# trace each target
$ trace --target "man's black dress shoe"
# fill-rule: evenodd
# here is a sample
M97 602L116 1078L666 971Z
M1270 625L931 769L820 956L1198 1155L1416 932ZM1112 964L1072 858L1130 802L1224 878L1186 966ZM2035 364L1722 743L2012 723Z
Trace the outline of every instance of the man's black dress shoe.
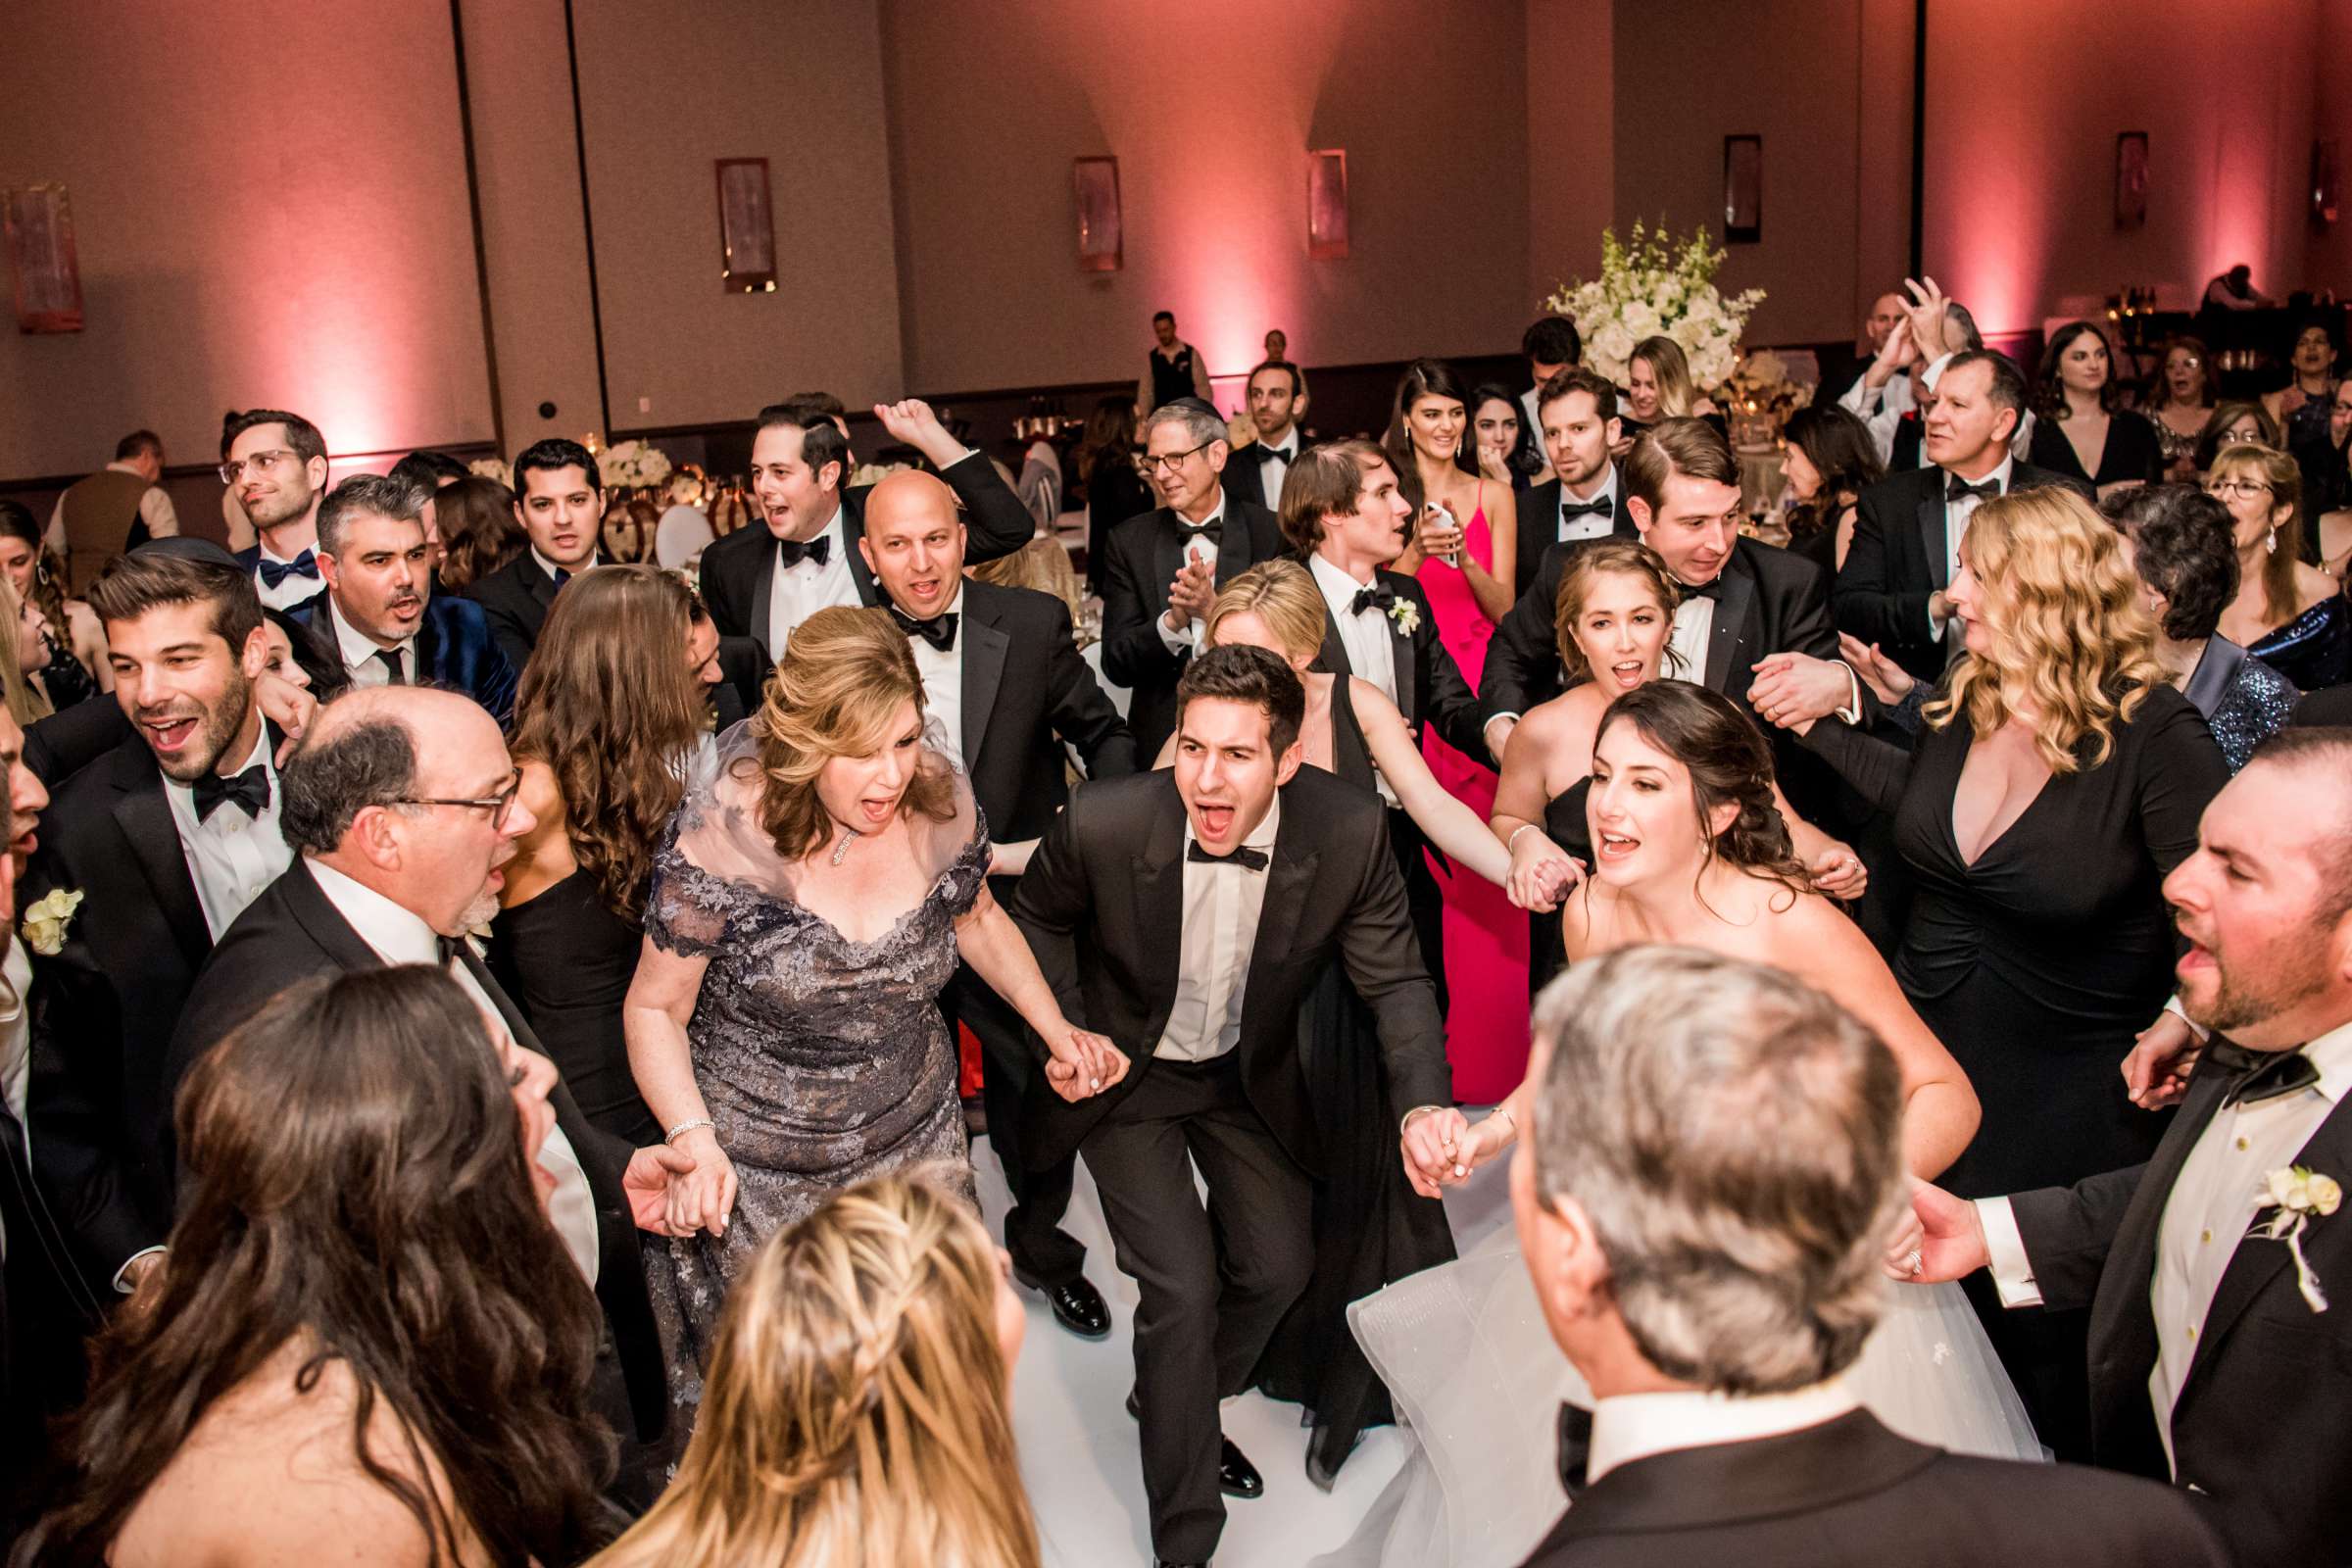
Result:
M1024 1278L1018 1282L1043 1294L1056 1322L1073 1335L1089 1340L1102 1340L1109 1335L1111 1324L1107 1304L1100 1292L1082 1276L1064 1284L1048 1287Z
M1262 1495L1264 1488L1261 1474L1232 1441L1220 1435L1219 1488L1223 1494L1240 1499L1253 1499ZM1140 1401L1132 1388L1124 1405L1129 1416L1140 1421Z

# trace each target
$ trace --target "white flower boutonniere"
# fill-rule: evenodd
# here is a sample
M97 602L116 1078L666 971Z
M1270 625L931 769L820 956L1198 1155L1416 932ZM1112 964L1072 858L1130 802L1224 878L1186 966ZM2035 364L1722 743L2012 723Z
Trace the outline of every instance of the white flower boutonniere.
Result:
M1422 621L1417 605L1408 599L1398 598L1388 608L1388 613L1397 631L1408 638L1417 632Z
M2333 1215L2342 1200L2342 1188L2335 1179L2303 1166L2290 1166L2268 1173L2262 1196L2267 1200L2268 1216L2258 1214L2249 1236L2287 1243L2296 1269L2298 1288L2314 1313L2326 1312L2328 1303L2317 1278L2306 1263L2300 1244L2303 1231L2313 1220Z
M54 956L61 952L68 926L85 896L81 890L52 889L26 910L21 928L24 938L34 953L46 956Z

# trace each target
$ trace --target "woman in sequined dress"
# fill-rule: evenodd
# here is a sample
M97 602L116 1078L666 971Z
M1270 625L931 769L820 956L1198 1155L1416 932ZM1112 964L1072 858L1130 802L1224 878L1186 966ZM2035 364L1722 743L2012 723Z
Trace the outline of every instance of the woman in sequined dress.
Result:
M954 1044L936 1003L961 956L1036 1029L1054 1058L1047 1076L1069 1099L1116 1081L1125 1064L1105 1040L1070 1026L1017 930L985 890L990 842L968 787L946 753L925 736L922 684L906 637L880 609L836 608L813 614L794 633L760 712L721 739L716 773L690 794L656 857L640 962L624 1010L628 1052L640 1091L667 1139L698 1162L670 1187L671 1241L647 1249L648 1284L668 1355L677 1443L690 1431L727 1285L771 1235L808 1215L835 1193L883 1173L933 1165L968 1200L973 1197Z

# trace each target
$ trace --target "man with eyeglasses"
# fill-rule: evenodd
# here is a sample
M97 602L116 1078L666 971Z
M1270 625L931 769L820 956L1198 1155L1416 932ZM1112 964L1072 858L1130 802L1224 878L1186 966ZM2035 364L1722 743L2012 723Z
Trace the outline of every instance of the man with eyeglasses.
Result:
M326 492L328 465L325 443L318 427L300 415L262 408L237 415L225 426L220 476L257 529L257 545L239 553L238 562L254 573L262 605L272 611L289 611L319 595L323 585L316 556L318 509Z
M228 928L199 975L166 1058L168 1092L196 1059L285 988L309 976L414 962L445 968L519 1046L565 1063L572 1042L541 1039L493 978L471 940L497 911L503 867L537 820L516 798L519 775L497 726L477 705L454 693L389 686L354 691L322 707L284 768L280 831L299 857ZM662 1146L636 1150L588 1122L561 1082L549 1097L558 1120L539 1161L553 1185L545 1204L552 1224L604 1307L611 1334L590 1402L623 1439L622 1494L641 1506L657 1489L646 1444L661 1433L667 1412L663 1361L638 1257L637 1228L657 1228L668 1179L693 1167L690 1157Z
M121 721L117 744L58 785L24 881L25 906L57 892L80 897L57 941L33 962L29 1126L35 1165L91 1296L131 1291L153 1268L172 1221L171 1100L164 1087L166 1048L211 946L292 859L280 830L275 736L264 719L257 692L270 653L252 575L211 542L178 538L149 543L110 565L87 596L106 633Z
M1144 423L1145 473L1164 505L1119 523L1109 531L1098 574L1103 597L1102 657L1105 677L1130 691L1128 716L1139 758L1154 758L1175 727L1177 682L1200 644L1202 617L1219 588L1249 566L1277 558L1284 549L1277 518L1266 507L1227 495L1221 477L1230 452L1225 421L1208 403L1186 396L1155 409Z

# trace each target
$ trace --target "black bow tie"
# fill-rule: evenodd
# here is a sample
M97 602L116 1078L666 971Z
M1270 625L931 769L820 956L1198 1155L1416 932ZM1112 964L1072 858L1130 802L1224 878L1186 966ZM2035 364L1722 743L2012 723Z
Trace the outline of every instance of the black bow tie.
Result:
M958 616L955 612L945 612L928 620L918 619L907 614L895 605L888 606L892 617L909 637L918 637L941 653L952 652L956 636Z
M1221 544L1223 518L1221 514L1200 524L1188 524L1179 517L1178 524L1181 537L1187 544L1196 539L1204 538L1213 543Z
M1587 515L1593 515L1614 520L1614 498L1606 493L1592 500L1580 502L1563 499L1561 507L1561 516L1564 521Z
M2234 1080L2224 1095L2224 1105L2255 1102L2295 1093L2320 1082L2319 1069L2302 1051L2261 1052L2243 1048L2227 1041L2215 1041L2210 1048L2217 1064L2234 1073Z
M1588 1487L1589 1458L1593 1419L1591 1411L1570 1403L1561 1404L1556 1427L1558 1472L1565 1490L1572 1498Z
M1279 460L1287 464L1294 461L1294 449L1288 446L1270 446L1260 442L1258 446L1258 458L1261 463Z
M1997 477L1972 484L1955 474L1949 474L1945 488L1945 498L1948 503L1958 502L1966 497L1972 496L1982 499L1994 499L2000 497L2001 489Z
M213 771L201 776L192 785L195 808L200 821L207 820L225 802L231 802L243 808L249 818L256 818L268 806L270 798L268 768L262 764L256 764L238 774L226 778Z
M257 569L265 587L274 590L290 575L307 577L315 581L319 579L320 573L313 550L304 550L291 562L279 563L265 557L257 558Z
M1371 609L1377 609L1384 613L1388 612L1396 601L1395 591L1385 587L1361 588L1350 603L1350 615L1359 615Z
M1263 871L1271 859L1266 852L1246 847L1239 848L1226 857L1209 854L1197 839L1188 844L1187 860L1213 865L1236 865L1251 871Z
M1721 579L1720 575L1702 584L1692 584L1677 580L1682 598L1686 600L1696 598L1720 602Z
M783 539L777 541L776 558L783 566L790 568L806 559L821 566L828 561L831 540L828 534L806 542Z

